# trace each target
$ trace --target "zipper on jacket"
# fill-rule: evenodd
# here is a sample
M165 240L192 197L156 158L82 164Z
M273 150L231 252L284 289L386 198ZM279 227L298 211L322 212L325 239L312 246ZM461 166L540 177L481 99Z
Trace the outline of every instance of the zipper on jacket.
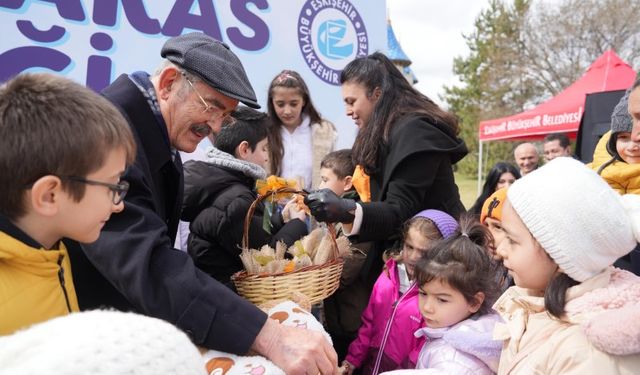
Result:
M398 299L392 304L393 308L392 313L387 323L381 343L378 355L377 356L372 375L377 375L379 372L379 368L388 336L390 332L391 326L395 316L398 306L403 299L408 295L410 291L416 287L415 281L408 290Z
M64 295L67 308L69 313L71 313L72 312L71 307L69 301L68 295L65 284L65 280L64 269L62 265L63 260L64 256L62 255L58 258L58 262L57 262L59 266L58 275L59 281Z

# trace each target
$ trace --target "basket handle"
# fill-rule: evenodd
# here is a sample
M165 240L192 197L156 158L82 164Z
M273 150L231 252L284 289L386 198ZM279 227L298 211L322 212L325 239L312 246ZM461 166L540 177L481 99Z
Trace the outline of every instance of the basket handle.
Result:
M270 191L263 195L258 195L255 201L251 205L245 218L243 230L242 245L242 249L249 249L249 241L248 236L252 218L259 203L268 198L278 194L285 193L297 194L305 196L308 194L307 192L287 187L283 187ZM327 228L332 242L333 258L337 259L339 255L338 246L336 240L336 231L333 224L327 223Z

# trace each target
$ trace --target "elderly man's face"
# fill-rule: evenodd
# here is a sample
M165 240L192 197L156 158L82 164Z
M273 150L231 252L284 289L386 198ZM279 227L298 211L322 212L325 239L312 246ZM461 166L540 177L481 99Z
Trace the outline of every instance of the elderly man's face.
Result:
M570 156L570 147L568 146L563 148L560 144L560 140L555 140L548 142L544 143L543 149L544 157L547 162L552 160L557 157L566 156Z
M162 114L166 124L171 146L181 151L188 152L193 152L202 139L211 133L218 133L226 116L238 106L238 100L227 97L204 83L200 81L190 82L176 70L166 73L169 78L161 77L161 84L162 88L159 96Z
M531 172L537 168L538 164L538 153L534 145L528 144L521 145L514 151L514 155L516 162L520 169L522 174L524 175Z

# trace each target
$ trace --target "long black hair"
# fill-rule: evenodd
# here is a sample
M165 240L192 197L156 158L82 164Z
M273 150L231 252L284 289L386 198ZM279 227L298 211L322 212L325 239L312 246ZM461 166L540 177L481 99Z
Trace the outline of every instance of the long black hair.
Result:
M565 312L567 290L572 287L580 283L573 279L565 273L557 273L550 281L545 290L544 299L545 307L550 314L559 319L563 319Z
M413 88L394 64L383 53L377 52L368 56L355 59L348 64L341 73L340 80L341 84L348 83L354 83L364 85L368 99L372 97L375 90L380 90L380 96L368 121L359 131L353 146L353 157L356 164L362 166L367 174L374 174L378 169L378 156L387 143L390 131L400 118L408 114L417 114L425 118L430 122L444 124L450 127L453 135L457 135L459 131L457 117L441 109L430 99Z
M488 174L481 193L469 211L471 214L480 215L484 203L487 198L496 191L497 185L503 173L511 173L518 180L521 176L519 170L511 164L506 162L497 162L491 169Z

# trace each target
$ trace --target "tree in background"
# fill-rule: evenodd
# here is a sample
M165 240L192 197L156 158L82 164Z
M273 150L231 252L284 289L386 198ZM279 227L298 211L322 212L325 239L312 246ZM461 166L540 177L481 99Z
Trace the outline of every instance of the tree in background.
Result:
M640 1L634 0L565 0L554 6L544 3L539 3L531 10L524 27L523 33L524 47L523 52L528 62L528 74L544 88L538 99L544 99L557 94L576 80L585 72L586 68L606 50L613 48L623 60L634 66L640 65L640 23L638 17L640 10Z
M462 135L470 150L470 155L458 164L458 171L473 177L477 172L478 140L478 124L482 120L510 115L528 109L560 92L581 76L592 62L606 50L612 48L626 61L636 67L640 62L640 23L636 20L640 11L640 2L636 0L562 0L556 3L528 0L491 0L487 9L482 11L476 19L473 33L464 36L470 51L469 57L458 57L454 59L454 71L463 85L446 88L442 99L448 104L449 110L458 115L461 123ZM512 161L513 142L486 142L485 167L489 168L498 160Z

